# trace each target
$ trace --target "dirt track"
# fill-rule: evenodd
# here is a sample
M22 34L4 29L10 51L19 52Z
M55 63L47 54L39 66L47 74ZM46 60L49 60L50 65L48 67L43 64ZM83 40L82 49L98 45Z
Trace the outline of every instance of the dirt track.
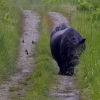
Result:
M39 14L33 11L30 11L26 10L28 11L23 11L24 17L25 17L24 22L23 28L24 32L23 32L21 37L20 40L20 48L17 62L17 72L13 75L10 76L9 81L5 81L0 87L0 100L13 100L8 96L11 95L13 92L10 91L10 89L17 86L18 85L20 85L19 82L20 81L24 79L27 74L31 72L31 68L32 68L34 64L33 61L34 60L33 55L34 46L35 46L34 42L38 40L39 35L37 34L38 32L38 25L40 21L40 17ZM57 99L58 100L79 100L78 95L77 97L78 91L73 83L74 81L74 77L62 76L58 75L56 76L55 77L55 81L51 88L51 91L49 95ZM63 22L66 22L68 25L68 21L62 14L54 12L51 12L47 14L53 19L54 26L58 25ZM25 92L24 88L23 90L16 92L14 95L16 94L16 96L24 97L23 94L23 92Z
M51 87L50 96L51 96L57 99L58 100L79 100L78 94L79 92L74 84L75 79L73 78L75 77L66 76L62 76L59 75L55 76L55 81L53 85ZM54 24L54 27L59 25L60 24L64 22L65 23L69 24L69 23L66 17L65 18L62 14L55 12L49 12L48 15L51 16L52 19ZM56 67L58 67L57 64Z

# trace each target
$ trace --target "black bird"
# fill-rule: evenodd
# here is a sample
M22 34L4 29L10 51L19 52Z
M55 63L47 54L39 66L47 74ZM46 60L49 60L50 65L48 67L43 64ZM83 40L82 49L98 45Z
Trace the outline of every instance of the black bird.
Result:
M28 56L28 53L27 48L25 51Z
M22 43L24 43L24 40L22 40Z
M34 44L34 41L32 41L32 44Z

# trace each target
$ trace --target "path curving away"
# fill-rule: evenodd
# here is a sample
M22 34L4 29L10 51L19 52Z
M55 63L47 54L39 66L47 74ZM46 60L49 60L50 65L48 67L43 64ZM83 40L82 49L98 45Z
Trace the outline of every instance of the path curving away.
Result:
M74 83L75 79L74 77L70 76L65 76L57 75L56 77L55 75L55 80L54 84L52 84L49 95L52 97L53 97L57 100L79 100L78 94L79 92L77 88ZM68 24L69 23L66 17L65 17L60 13L54 12L50 12L47 14L51 17L52 21L53 19L54 27L59 25L59 24L63 23L63 22ZM57 64L56 67L58 68Z
M68 19L61 14L62 13L54 12L49 12L48 15L53 19L54 27L59 25L60 24L64 22L64 23L69 24L69 23Z
M39 37L38 32L38 26L40 21L40 17L39 14L33 11L27 10L23 11L22 10L24 17L24 22L23 29L24 33L23 31L22 35L20 39L20 45L18 59L16 63L17 68L17 72L13 75L12 75L9 77L9 81L5 81L2 85L1 83L0 90L0 100L12 100L9 95L11 94L10 91L11 88L14 87L18 86L19 85L19 81L23 80L26 74L31 73L31 70L34 64L33 61L34 60L33 53L34 48L35 44L36 43L33 43L37 41ZM17 95L21 97L22 97L22 94L20 94L26 91L22 90L21 89L21 93L15 94Z

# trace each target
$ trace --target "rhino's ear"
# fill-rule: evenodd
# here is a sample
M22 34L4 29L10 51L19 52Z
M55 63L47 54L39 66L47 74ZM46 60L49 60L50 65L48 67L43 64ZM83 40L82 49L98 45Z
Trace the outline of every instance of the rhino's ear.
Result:
M84 43L86 39L82 39L77 45L78 46Z
M86 39L83 39L78 43L83 44L84 43Z
M56 27L55 30L58 31L59 31L59 27Z

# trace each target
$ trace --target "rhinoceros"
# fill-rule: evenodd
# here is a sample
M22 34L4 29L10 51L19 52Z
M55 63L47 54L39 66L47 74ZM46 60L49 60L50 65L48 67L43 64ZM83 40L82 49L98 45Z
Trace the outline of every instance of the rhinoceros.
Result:
M58 74L62 75L66 75L70 76L75 75L74 68L79 62L79 58L82 53L82 51L83 53L86 47L85 40L87 39L85 39L81 36L79 32L78 32L73 28L65 23L61 23L61 24L53 29L51 33L50 43L51 53L53 57L57 63L59 67L59 71L60 70Z

